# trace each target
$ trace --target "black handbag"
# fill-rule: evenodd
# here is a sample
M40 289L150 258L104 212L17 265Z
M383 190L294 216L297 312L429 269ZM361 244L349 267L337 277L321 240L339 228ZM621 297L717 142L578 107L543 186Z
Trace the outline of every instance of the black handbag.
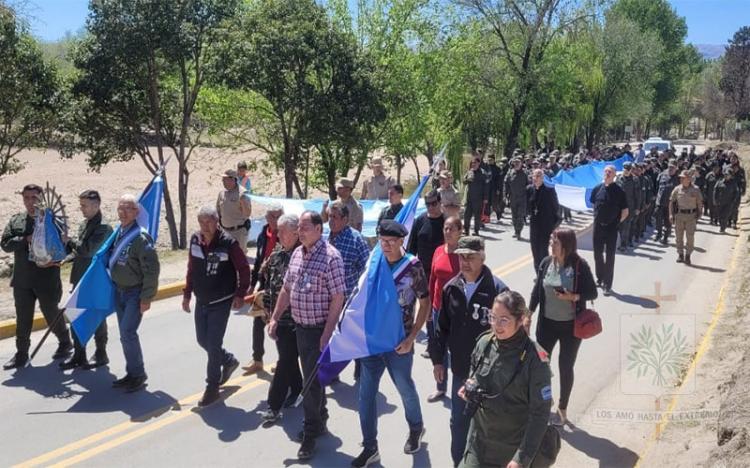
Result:
M533 468L543 468L552 466L555 462L561 448L561 437L559 431L555 426L548 424L536 455L532 461L531 466Z

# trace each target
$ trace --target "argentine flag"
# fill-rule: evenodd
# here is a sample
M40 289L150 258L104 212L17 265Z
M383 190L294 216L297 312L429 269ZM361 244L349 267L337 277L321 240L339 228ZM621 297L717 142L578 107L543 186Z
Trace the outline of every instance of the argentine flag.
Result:
M328 385L346 366L350 360L374 355L393 350L405 337L402 313L394 280L401 270L392 271L387 262L378 243L371 254L367 268L360 278L357 286L345 305L341 317L328 345L319 358L318 378L322 386ZM425 174L417 188L395 218L400 223L410 232L415 216L417 205L421 198L421 194L430 176ZM404 246L409 242L406 236Z
M100 324L110 314L114 311L114 294L115 288L110 276L108 266L111 250L120 232L119 225L100 248L94 256L91 263L65 304L65 314L78 338L84 346L93 335ZM162 168L151 181L139 198L140 211L136 221L142 230L148 232L155 242L157 238L163 192ZM129 243L126 238L120 245L124 247ZM137 229L133 231L134 235L138 233Z
M586 211L594 209L589 200L593 188L603 181L604 168L609 165L613 165L618 173L623 171L623 163L634 160L626 155L612 161L594 161L567 171L561 171L553 178L545 177L545 185L555 189L558 198L559 204L569 209L577 211Z

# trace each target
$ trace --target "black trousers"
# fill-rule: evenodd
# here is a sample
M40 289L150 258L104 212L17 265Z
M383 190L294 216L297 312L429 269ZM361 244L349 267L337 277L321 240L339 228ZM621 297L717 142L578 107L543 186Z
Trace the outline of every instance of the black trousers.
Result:
M519 196L517 200L511 199L511 204L510 206L512 215L512 219L514 230L517 235L521 235L520 234L525 224L526 216L527 202L524 195L524 197Z
M276 345L279 357L277 363L275 372L269 388L268 399L269 408L277 412L281 409L288 394L295 395L301 393L303 382L299 364L299 357L295 327L291 326L279 325L276 332L277 336Z
M464 232L469 233L470 226L472 216L474 219L474 233L478 233L481 223L481 219L483 204L483 200L472 200L471 198L467 198L467 202L464 208Z
M574 327L574 321L555 321L540 315L540 323L537 329L537 342L546 350L550 357L558 340L560 343L560 353L558 359L560 378L560 394L558 408L563 410L567 409L568 404L574 381L574 366L582 340L575 337L573 333Z
M16 314L16 349L18 353L27 355L30 347L30 336L32 329L35 306L37 301L48 325L52 324L60 311L58 304L62 295L62 286L60 282L52 285L40 285L29 288L14 287L13 292ZM52 331L57 338L60 344L71 343L69 332L65 320L60 318Z
M672 226L669 217L669 209L666 205L664 206L656 206L655 213L655 227L657 234L657 239L662 238L665 240L669 238L671 231Z
M543 258L549 255L549 244L552 231L546 227L540 227L534 222L530 222L530 242L533 259L534 271L538 271L539 264Z
M265 353L264 346L264 339L265 323L261 317L255 317L253 321L252 343L253 357L253 361L262 361L263 357Z
M95 347L96 351L105 351L108 340L108 329L106 320L105 318L97 328L94 335ZM86 356L86 349L80 342L74 331L72 334L75 350L75 354L79 355Z
M303 429L305 436L318 436L323 430L328 417L327 405L325 393L317 378L313 373L320 355L320 342L323 332L323 327L317 328L305 328L298 325L296 329L296 339L302 367L302 373L305 380L312 379L310 387L303 400L303 408L304 416Z
M604 226L595 223L593 231L593 247L595 263L595 271L597 279L606 286L612 288L615 262L615 256L618 234L617 226Z

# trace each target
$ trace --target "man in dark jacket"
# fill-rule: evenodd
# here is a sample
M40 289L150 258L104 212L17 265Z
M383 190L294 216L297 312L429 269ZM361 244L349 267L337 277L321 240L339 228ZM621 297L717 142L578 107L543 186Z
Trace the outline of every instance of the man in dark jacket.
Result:
M250 292L264 290L266 286L260 274L261 267L263 263L270 255L278 241L278 228L277 221L283 214L283 208L280 204L275 204L270 206L266 213L266 222L258 236L256 243L256 253L252 271ZM260 372L263 368L265 319L262 317L255 317L253 320L252 349L253 354L251 363L242 367L246 375Z
M622 188L625 194L629 214L627 219L622 222L619 227L620 245L617 251L625 252L630 243L630 231L635 228L635 221L640 211L640 186L632 171L634 165L630 162L623 163L623 172L617 179L616 183Z
M629 215L625 193L615 182L616 172L614 166L609 165L604 168L604 181L593 189L589 199L594 208L593 248L595 261L595 268L598 284L602 286L604 295L610 295L614 275L615 253L619 224Z
M718 225L718 212L715 207L713 200L713 194L716 183L722 179L722 167L718 164L713 164L711 167L711 172L708 173L706 177L704 198L710 219L710 224L714 225Z
M223 348L223 340L231 308L238 309L243 306L244 300L250 281L250 272L244 253L235 239L220 228L218 211L207 205L198 212L198 219L200 230L191 237L186 279L186 286L183 292L182 310L190 314L190 305L192 293L196 296L195 317L196 336L198 343L208 354L206 389L198 405L207 406L219 399L219 386L225 384L239 365L238 360Z
M478 156L474 156L471 161L469 169L465 174L463 179L465 192L464 197L464 230L466 235L468 235L472 217L474 218L474 234L478 236L481 223L481 218L482 210L489 198L489 180L488 176L482 168L482 161Z
M530 216L530 242L533 259L534 271L538 269L539 263L548 253L550 235L559 222L559 204L555 190L543 184L543 169L535 169L532 173L532 184L527 187L528 212Z
M27 362L35 305L37 301L47 323L53 323L59 312L58 306L62 293L59 263L40 266L30 259L30 247L35 224L36 204L43 189L33 183L24 187L21 193L25 211L17 214L12 217L3 231L1 245L3 251L14 253L14 265L11 283L16 311L16 354L2 367L6 370L23 367ZM65 321L58 320L52 331L58 339L58 347L52 359L60 359L68 357L73 348Z
M458 465L463 455L469 428L470 418L464 414L465 402L456 394L469 375L471 355L478 337L489 329L489 316L495 296L509 288L499 278L495 277L484 263L485 258L484 241L478 237L464 237L459 240L455 253L459 255L460 273L446 284L443 291L441 307L437 317L436 333L431 339L430 353L435 378L440 384L446 377L443 361L447 352L451 352L451 369L454 373L451 397L451 452L454 464Z
M487 167L490 173L489 184L489 201L485 213L489 216L493 210L499 223L505 207L503 194L505 170L497 165L495 155L491 153L487 158Z
M526 217L527 201L526 187L529 185L528 176L523 168L521 158L515 156L512 161L512 167L506 175L504 182L506 195L510 198L510 202L514 231L514 237L520 239L521 232L525 224Z
M714 210L716 211L721 233L725 232L730 220L734 204L740 197L740 190L737 183L733 177L733 170L728 167L723 169L724 178L716 183L714 187L713 198L713 202Z
M667 169L659 174L656 185L657 189L657 194L655 202L656 231L655 240L660 241L664 245L668 245L668 239L671 233L671 223L669 217L669 198L673 190L679 183L679 179L677 175L677 163L673 160L669 160Z
M92 261L94 255L111 234L113 230L111 226L103 221L100 209L101 198L99 193L94 190L86 190L80 194L79 199L80 208L85 220L79 227L77 237L66 242L66 251L72 255L73 264L71 269L70 282L74 289ZM80 367L91 369L109 364L109 360L106 351L106 346L108 339L107 321L103 320L97 329L94 336L96 347L94 358L90 364L87 360L86 350L74 332L73 337L75 350L71 359L60 364L60 369L67 370Z

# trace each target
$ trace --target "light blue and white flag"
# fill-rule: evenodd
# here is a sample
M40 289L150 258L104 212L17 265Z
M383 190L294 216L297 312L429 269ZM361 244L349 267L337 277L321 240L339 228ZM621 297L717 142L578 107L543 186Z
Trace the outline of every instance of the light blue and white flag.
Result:
M399 301L394 279L400 275L401 267L391 270L378 242L372 251L368 265L359 282L345 306L341 317L328 345L319 358L318 379L322 385L328 385L346 366L350 360L392 351L405 337L402 311ZM415 218L417 206L430 175L426 175L395 218L400 223L410 232Z
M561 171L554 177L550 178L545 176L545 185L554 188L557 194L559 204L569 209L577 211L585 211L593 209L589 199L593 188L603 181L604 168L609 165L613 165L618 173L622 171L624 163L633 159L628 156L623 156L613 161L594 161L567 171Z
M112 254L113 246L115 250L127 247L134 237L142 231L147 232L155 242L158 235L161 206L164 185L162 176L163 166L139 197L140 211L136 221L140 228L131 230L120 242L115 242L120 233L119 225L95 254L88 268L64 305L65 313L81 343L85 345L103 320L114 311L114 296L115 288L110 276L110 258L118 258L117 251Z

